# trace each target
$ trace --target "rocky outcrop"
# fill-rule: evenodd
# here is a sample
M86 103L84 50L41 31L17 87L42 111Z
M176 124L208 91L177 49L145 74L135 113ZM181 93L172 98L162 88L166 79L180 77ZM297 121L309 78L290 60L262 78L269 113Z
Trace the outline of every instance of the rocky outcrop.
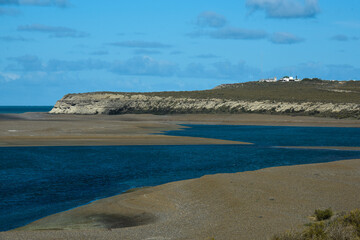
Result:
M152 113L156 114L177 113L271 113L286 114L317 115L337 117L360 117L360 104L352 103L331 103L309 102L296 103L288 102L262 101L243 101L219 99L204 99L184 98L166 97L154 96L143 94L117 93L86 93L82 94L68 94L58 101L50 112L53 114L113 114L136 113Z

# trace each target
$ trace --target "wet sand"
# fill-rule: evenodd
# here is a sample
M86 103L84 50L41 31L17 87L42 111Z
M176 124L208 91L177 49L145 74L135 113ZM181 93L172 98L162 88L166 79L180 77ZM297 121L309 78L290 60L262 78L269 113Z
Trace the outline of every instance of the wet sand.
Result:
M231 174L219 174L147 188L97 201L81 207L44 218L20 229L0 234L0 239L149 239L209 239L214 238L218 240L245 239L269 239L273 234L293 228L301 229L308 222L315 209L331 207L335 212L348 211L359 207L360 179L360 160L348 160L336 162L317 164L269 168L256 171Z
M0 147L10 147L33 146L103 146L136 145L202 145L225 144L252 144L246 142L222 140L216 139L192 137L182 137L159 135L135 135L137 136L129 135L116 136L96 135L77 136L65 135L60 136L35 136L37 137L30 136L0 137Z
M72 146L77 145L81 146L85 145L89 146L94 145L170 145L199 144L244 144L240 142L213 139L186 137L174 137L153 134L159 134L164 131L175 130L182 128L181 124L202 124L257 125L288 126L313 126L336 127L360 127L360 120L337 119L310 117L297 117L274 115L248 114L194 114L172 115L133 114L112 116L104 115L52 115L44 113L28 113L24 114L0 114L0 146Z

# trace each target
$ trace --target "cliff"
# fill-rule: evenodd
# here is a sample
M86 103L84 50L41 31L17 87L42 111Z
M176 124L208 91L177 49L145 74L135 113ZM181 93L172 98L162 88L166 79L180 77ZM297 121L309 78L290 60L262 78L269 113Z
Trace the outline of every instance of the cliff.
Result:
M143 94L117 93L85 93L83 94L68 94L56 103L50 113L57 114L113 114L136 113L151 113L156 114L179 113L267 113L288 114L315 115L337 117L360 117L360 104L354 103L333 103L311 102L290 102L266 100L260 101L231 100L215 98L202 99L196 98L182 98L174 97L154 96Z
M314 81L308 81L281 83L283 82L269 83L252 82L232 84L224 84L210 90L196 91L170 92L136 93L102 92L75 94L68 94L58 101L50 113L57 114L108 114L141 113L166 114L171 113L263 113L301 115L314 115L328 117L344 118L349 117L360 118L360 81L324 81L320 80Z

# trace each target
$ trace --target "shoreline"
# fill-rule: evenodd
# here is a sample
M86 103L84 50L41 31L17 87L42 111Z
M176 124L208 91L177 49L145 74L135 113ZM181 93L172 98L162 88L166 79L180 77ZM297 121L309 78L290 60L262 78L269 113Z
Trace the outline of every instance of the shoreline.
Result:
M226 174L206 175L200 178L168 183L158 186L141 189L107 198L98 200L76 208L49 216L17 229L0 233L1 239L47 239L51 237L59 239L76 239L80 237L88 239L104 238L111 239L176 239L267 239L274 234L294 228L299 229L307 222L315 209L331 207L335 212L348 211L359 207L358 200L356 192L360 192L359 172L360 168L360 159L324 163L266 168L254 171Z
M0 137L0 147L53 147L85 146L148 146L171 145L243 145L251 145L252 143L237 141L195 137L182 137L162 135L146 135L142 136L119 136L111 137L103 136L105 137L93 136L69 136L51 137L47 136L43 137L30 137L26 136L14 137Z
M360 151L360 147L353 147L335 146L276 146L276 148L282 148L299 149L307 149L324 150L335 150L352 151Z
M204 138L184 137L162 135L163 132L173 130L181 130L187 124L222 125L245 125L278 126L323 127L360 127L360 120L339 119L312 117L256 114L187 114L165 115L137 114L113 115L53 115L45 113L26 113L22 114L0 114L0 147L23 146L87 146L132 145L179 145L214 144L245 144L241 142Z

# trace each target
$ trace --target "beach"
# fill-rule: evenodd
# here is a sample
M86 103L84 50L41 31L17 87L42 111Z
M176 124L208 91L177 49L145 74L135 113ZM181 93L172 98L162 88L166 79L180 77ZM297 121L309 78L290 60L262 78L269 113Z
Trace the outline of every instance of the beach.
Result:
M331 207L336 213L359 208L358 197L360 190L360 160L355 159L328 163L269 168L260 170L240 173L208 175L200 178L169 183L159 186L141 189L104 199L67 211L46 217L19 229L0 233L0 239L213 239L268 239L274 234L293 228L299 229L308 222L315 209ZM88 116L78 115L51 115L43 113L28 113L24 114L0 114L0 142L3 147L15 146L124 145L249 144L252 143L203 138L160 135L164 131L181 129L183 124L240 125L294 126L346 127L360 127L360 120L292 116L249 114L204 114L160 115L138 114L109 116L95 115ZM358 150L358 148L350 148L347 150Z

